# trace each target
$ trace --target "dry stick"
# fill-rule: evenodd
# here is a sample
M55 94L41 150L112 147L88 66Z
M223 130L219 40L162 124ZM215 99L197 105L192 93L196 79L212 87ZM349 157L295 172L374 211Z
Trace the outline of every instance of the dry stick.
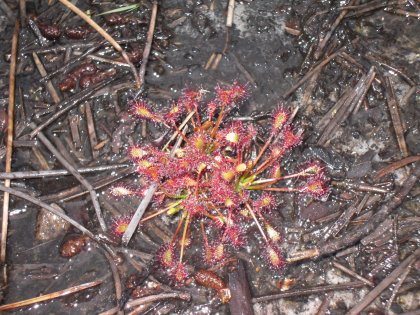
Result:
M229 0L227 11L227 15L226 24L227 27L232 27L233 23L234 11L235 4L235 0Z
M40 199L46 202L53 202L58 200L62 202L71 200L80 197L89 193L87 190L84 190L83 185L79 185L50 195L45 195L40 197ZM92 182L94 189L97 190L109 185L125 177L134 173L134 169L128 169L113 175L102 178Z
M317 143L324 146L334 133L338 127L350 114L354 109L361 99L365 96L367 91L371 86L366 83L373 82L371 78L375 76L375 69L373 65L367 74L362 77L355 86L352 90L347 93L338 101L336 105L341 104L336 112L331 110L327 114L325 117L329 117L334 115L330 121L322 119L317 126L324 125L322 133Z
M126 311L127 310L138 305L155 302L157 301L169 299L179 299L188 301L191 299L191 295L189 293L185 292L171 292L169 293L163 293L155 295L152 295L133 300L133 301L128 302L125 306Z
M408 151L404 136L404 132L399 111L399 107L397 99L392 85L390 80L388 76L386 76L384 82L385 80L385 84L387 103L391 116L391 118L399 147L403 157L408 157Z
M91 148L92 156L95 161L99 154L99 153L95 148L97 144L97 139L96 135L95 128L92 111L91 109L90 102L86 102L85 105L85 112L87 125L89 140Z
M386 10L385 8L385 11L391 11L395 14L402 15L406 17L408 16L417 18L418 20L420 17L420 13L408 11L400 9L394 9Z
M102 88L115 80L119 76L115 76L115 77L105 80L99 83L99 84L88 90L84 90L65 100L58 105L59 110L52 115L45 121L38 125L30 134L31 139L36 136L38 132L39 132L54 121L63 114L79 104L81 102L88 98L98 90Z
M62 4L75 13L99 33L103 37L121 54L123 58L130 67L132 73L136 81L138 87L139 89L141 85L139 76L137 74L136 68L130 60L127 54L114 38L110 35L100 26L90 18L90 17L77 7L67 0L59 0Z
M9 89L8 112L7 137L6 147L5 168L5 172L11 172L13 143L14 123L15 92L15 81L16 67L19 33L19 22L16 20L12 41L11 60L9 74ZM3 278L6 284L7 283L6 256L9 210L9 193L5 192L3 197L2 220L1 242L0 259L0 263L4 265L3 273ZM4 183L4 187L10 187L10 179L6 179Z
M59 74L64 74L69 70L71 66L98 49L103 45L103 41L98 44L86 50L85 52L78 56L70 60L65 64L61 67L52 72L45 76L41 79L41 82L45 82L45 81L50 79L56 75Z
M37 135L38 138L60 162L89 192L95 211L97 217L102 230L106 231L107 229L101 210L100 206L96 192L90 183L82 176L80 174L61 154L53 145L43 133L39 132ZM30 125L31 128L35 128L36 126L33 122Z
M336 19L330 28L330 29L326 35L322 39L320 38L319 44L314 54L314 58L317 60L320 58L327 43L331 37L333 33L348 12L348 10L343 10ZM352 4L356 1L352 0L349 4Z
M110 266L113 277L114 284L116 297L117 309L118 307L119 301L121 300L122 296L122 292L121 279L119 274L118 269L112 257L106 252L104 252L104 254ZM118 310L116 314L123 315L123 311Z
M42 46L40 47L44 47L48 45L48 41L41 33L38 26L37 25L34 20L30 19L29 18L28 24L37 38L39 43Z
M8 192L8 193L16 196L26 200L34 204L39 206L48 211L61 218L69 223L86 235L96 241L95 235L90 231L68 216L62 212L59 211L55 208L45 203L40 200L25 193L17 190L0 185L0 191Z
M0 172L0 179L17 179L38 178L42 178L56 176L70 175L71 173L67 170L61 169L63 170L56 170L34 171L29 171L13 172L9 173L5 172ZM106 165L94 167L90 167L78 168L77 171L82 174L82 173L86 173L102 171L113 170L121 168L127 168L131 165L127 164L117 164L115 165Z
M324 238L322 239L326 240L330 238L330 237L334 237L349 224L350 221L353 216L358 214L362 210L366 203L369 198L370 194L366 193L363 198L360 202L357 200L344 211L342 213L339 218L335 221L325 234Z
M324 285L306 288L300 289L290 290L286 292L254 298L252 300L253 303L257 303L280 299L283 298L293 297L300 296L316 294L325 292L345 290L349 290L354 288L358 288L366 286L364 282L356 281L354 282L349 282L345 283L328 285Z
M356 315L363 311L369 305L387 288L405 272L410 266L413 262L420 258L420 249L418 249L407 258L390 274L383 280L358 303L345 315Z
M46 87L51 96L53 100L56 105L59 103L60 103L60 98L58 94L51 81L49 80L47 80L46 85ZM42 77L46 77L47 75L47 73L41 61L38 56L34 51L32 54L35 64L38 70Z
M316 66L310 71L301 79L287 91L283 94L283 98L286 99L288 98L302 85L313 75L328 63L338 55L343 49L344 48L342 48L337 51L326 58Z
M90 282L75 286L62 290L47 294L43 295L33 298L0 306L0 311L9 310L26 306L38 303L65 296L76 293L80 291L85 290L89 288L97 286L103 282L98 280L96 281Z
M404 181L403 185L399 188L391 199L384 202L378 211L366 222L360 227L354 230L350 233L345 234L343 237L321 244L314 248L290 254L286 261L291 262L295 262L308 259L332 254L342 249L353 245L376 229L402 202L414 186L420 176L420 168L418 164L414 168L413 173Z
M365 13L379 9L383 7L386 7L395 4L396 4L400 1L387 1L362 9L351 13L346 16L347 18L351 18L356 17ZM372 3L374 2L373 0Z
M336 261L332 261L333 266L347 274L355 278L360 281L364 282L366 284L371 287L374 287L375 284L371 281L361 276L352 270L342 265Z
M414 162L420 161L420 156L418 155L416 156L411 156L404 158L389 165L383 168L376 173L374 177L377 180L386 175L408 164L410 164Z
M393 287L392 289L392 293L387 303L386 302L386 307L387 313L388 313L397 294L401 287L401 286L410 272L411 270L411 264L401 275L398 279L396 283Z
M25 26L26 22L26 0L19 0L19 6L20 24L23 26Z
M158 6L158 4L156 0L154 0L152 5L152 9L150 21L148 31L147 33L146 44L144 48L141 65L138 73L139 81L138 88L140 89L143 87L145 78L146 69L152 45L157 14Z
M74 49L88 48L93 46L97 46L98 48L103 45L105 49L109 44L105 42L98 46L98 44L93 42L82 40L84 41L72 43L64 45L55 45L52 47L47 47L25 48L20 52L22 55L31 53L35 52L39 54L52 53L57 53L61 51L76 50ZM139 35L138 37L134 37L122 39L117 40L117 43L122 44L137 42L143 39Z
M15 19L13 12L10 8L5 2L4 0L0 0L0 8L6 16L11 23L12 23L16 20Z

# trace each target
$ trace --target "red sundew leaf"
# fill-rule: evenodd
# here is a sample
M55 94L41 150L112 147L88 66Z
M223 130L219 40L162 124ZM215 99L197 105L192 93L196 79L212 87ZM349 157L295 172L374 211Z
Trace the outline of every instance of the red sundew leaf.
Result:
M200 216L206 213L207 209L203 202L202 202L200 198L198 198L194 195L190 195L189 197L181 202L181 206L193 216Z
M186 269L186 267L184 263L179 262L173 269L172 267L171 275L176 282L178 283L182 283L187 279L189 275Z
M278 270L283 268L286 264L286 263L280 249L274 244L270 243L267 243L264 252L264 256L267 263L271 269Z
M187 140L189 140L189 144L188 148L190 148L195 151L205 152L208 146L212 141L208 134L200 132L196 132Z
M270 240L270 241L275 242L279 242L281 239L281 234L269 224L267 222L264 227L265 227L266 232L267 236Z
M290 117L290 112L282 105L280 105L277 110L273 113L272 132L273 134L277 133L282 130L287 123Z
M135 116L141 119L145 119L150 120L156 122L162 122L162 118L158 115L153 112L150 108L146 101L142 100L134 100L130 105L130 112Z
M178 106L180 106L180 108L185 108L187 112L195 111L198 107L203 95L203 90L184 89L186 90L183 90L181 98L178 101Z
M223 89L222 87L218 86L216 88L216 101L222 106L226 108L245 99L247 95L247 91L244 85L242 85L235 81L229 88Z
M318 161L312 161L307 163L306 163L299 168L299 173L303 173L304 175L301 176L310 176L323 175L324 173L324 166Z
M163 268L170 268L174 267L176 262L177 256L175 252L175 245L172 243L167 243L160 248L157 253L157 259L160 264Z
M283 146L284 150L287 150L292 148L296 146L301 143L302 139L300 135L294 133L291 127L290 128L289 126L285 128L283 132Z
M182 114L183 115L185 112L185 107L178 105L180 104L174 103L176 104L173 104L170 110L166 113L165 113L163 117L165 122L171 125L172 123L172 125L176 123Z
M214 265L221 262L225 260L226 256L226 246L222 243L224 242L217 242L217 243L210 245L204 245L203 258L207 265Z
M248 143L248 138L246 143L244 142L246 137L246 130L243 123L239 121L237 121L230 124L229 126L222 129L218 132L216 137L218 142L223 146L228 146L233 148L244 147L245 144Z
M112 234L117 235L115 236L121 237L125 232L131 220L132 216L120 216L118 217L113 219L111 226L111 230Z
M128 185L119 183L121 184L119 184L115 185L110 188L109 191L112 196L116 198L122 198L127 197L134 196L138 194L137 190L136 190Z
M324 176L320 175L317 176L311 177L299 188L299 189L301 193L307 194L315 198L320 199L321 199L328 195L329 191L328 185L327 184L327 180Z
M282 175L282 173L280 163L277 163L272 166L270 174L271 174L271 178L273 178L277 179L281 177Z
M227 242L231 245L236 249L237 249L245 245L246 242L243 233L242 229L238 226L230 226L225 229L224 234L227 239Z
M274 194L267 192L263 192L253 203L253 208L259 211L265 210L269 211L277 207L278 205L277 199Z
M212 119L216 111L219 107L218 103L214 100L207 103L207 114L209 122Z
M133 145L128 148L127 153L130 159L135 162L136 161L148 155L148 151L147 151L146 147L142 147L137 145Z

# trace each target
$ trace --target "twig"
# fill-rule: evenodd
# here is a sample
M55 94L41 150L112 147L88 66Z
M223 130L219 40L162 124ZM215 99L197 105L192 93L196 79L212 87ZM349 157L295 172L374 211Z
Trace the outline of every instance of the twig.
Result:
M391 118L399 147L403 157L408 157L408 151L404 136L404 131L403 129L399 111L399 107L397 99L395 95L394 89L388 76L385 76L385 84L387 103L391 116Z
M46 210L61 218L69 223L86 235L96 241L95 235L76 221L69 217L63 212L59 211L55 208L45 203L38 199L20 191L0 185L0 191L3 191L21 198L41 207Z
M89 192L95 211L98 220L102 230L106 231L107 229L101 210L99 202L97 196L96 192L90 183L82 176L80 174L61 154L52 144L45 135L41 131L37 135L38 138L60 162ZM31 128L35 128L36 126L33 122L30 125Z
M19 0L19 6L20 24L23 26L25 26L26 22L26 0Z
M398 279L395 285L393 286L392 291L391 297L389 299L386 305L386 309L389 313L389 311L396 296L401 287L401 286L410 272L411 270L411 264L398 278Z
M58 74L64 74L69 71L71 66L81 60L85 57L88 56L95 51L100 48L103 44L103 42L99 42L101 43L95 45L95 46L88 48L85 52L78 56L77 56L70 60L65 64L54 71L53 71L47 75L44 76L41 80L41 82L44 82L50 79Z
M130 60L127 54L123 49L106 31L90 18L90 17L77 7L67 0L59 0L61 3L76 14L86 22L93 28L102 36L121 54L123 58L130 67L132 73L136 81L138 88L140 88L141 84L139 76L137 74L136 68Z
M229 287L232 297L229 303L229 309L231 315L253 315L254 313L251 301L251 293L249 287L249 285L244 267L244 263L239 259L237 265L237 269L235 272L229 273Z
M288 90L283 94L283 98L287 99L288 98L302 85L318 71L327 64L339 54L343 49L342 48L337 51L326 58L305 75L295 84Z
M390 8L389 10L385 9L385 11L390 11L394 13L395 14L412 17L419 19L420 17L420 13L416 12L413 12L400 9L394 9Z
M404 166L415 162L420 161L420 156L418 155L416 156L410 156L402 159L398 161L392 163L381 169L375 174L374 178L377 180L386 175Z
M235 0L229 0L227 11L227 15L226 24L227 27L232 27L233 23L234 11L235 4Z
M312 249L290 254L287 262L294 262L326 255L332 254L342 249L355 244L369 234L387 218L389 214L399 206L414 186L420 176L420 168L417 164L412 173L405 181L392 198L383 203L379 210L366 222L358 228L338 239L333 240Z
M60 98L58 94L51 81L49 80L47 80L45 84L47 89L51 96L55 104L57 104L60 102ZM42 77L46 77L47 75L45 68L42 63L38 56L34 51L32 54L35 64L38 70Z
M45 195L40 197L40 199L46 202L51 202L59 200L63 202L78 198L90 192L84 189L83 185L79 185L50 195ZM129 168L123 171L116 174L102 178L92 182L94 189L97 190L109 185L125 177L134 173L134 169Z
M142 89L144 84L146 69L151 49L153 40L154 32L156 21L158 7L158 3L157 0L154 0L152 5L152 9L150 21L148 30L147 35L146 44L144 49L143 54L141 65L139 71L138 78L139 76L139 83L137 88Z
M352 231L352 233L342 238L326 243L319 251L319 255L324 255L331 254L344 247L352 245L370 233L386 219L391 212L399 206L414 186L420 176L420 167L417 167L398 190L390 200L385 202L375 214L364 225L357 229Z
M92 111L91 109L90 102L86 102L85 105L85 112L87 125L89 141L90 143L92 155L93 159L96 160L98 156L98 152L95 148L97 144L97 139L96 135L95 128Z
M33 298L0 306L0 311L9 310L26 306L61 297L76 293L80 291L85 290L89 288L97 286L103 282L98 280L96 281L90 282L75 286L62 290L47 294L43 295Z
M11 60L9 74L9 89L8 112L7 137L6 147L5 168L5 172L11 172L12 162L13 141L14 125L15 90L15 83L16 67L19 33L19 22L16 20L12 41ZM9 207L9 193L5 192L3 197L2 220L1 243L0 262L4 267L4 274L6 277L6 265L5 267L6 259L7 235L8 229ZM4 187L10 187L10 179L6 179L4 183ZM7 278L3 279L7 284Z
M121 279L119 274L118 269L112 257L106 252L104 252L104 254L110 266L113 277L114 284L115 290L117 307L122 296L122 292ZM123 315L123 311L118 310L116 314Z
M327 34L322 38L320 38L318 47L317 48L314 53L314 57L317 61L320 58L327 43L336 29L343 19L348 12L348 10L342 10L339 15L331 26ZM351 5L356 1L352 0L348 4Z
M360 202L357 200L344 211L340 216L332 225L326 233L325 232L324 240L326 240L332 236L334 237L342 230L347 226L353 216L358 214L362 210L366 203L369 197L369 193L366 193L363 198Z
M361 101L365 97L366 93L369 88L375 74L375 68L372 66L367 74L361 77L357 83L352 90L348 90L337 102L323 118L318 122L317 127L323 131L317 143L319 145L325 145L331 137L335 132L339 125L345 120Z
M257 85L255 80L254 78L242 64L234 53L231 52L230 55L232 56L235 63L238 69L243 73L247 80L253 84L255 86Z
M280 299L283 298L294 297L299 296L310 295L325 292L345 290L353 289L354 288L358 288L366 286L364 282L356 281L354 282L349 282L345 283L328 285L324 285L306 288L287 291L282 293L265 296L254 298L252 300L253 303L257 303Z
M402 262L397 268L383 280L371 291L358 303L345 315L356 315L360 313L377 297L403 273L409 268L412 263L420 257L420 249L418 249Z
M70 127L70 131L72 139L73 142L76 148L81 148L82 146L79 129L79 116L77 115L70 115L68 118Z
M45 47L48 45L48 41L41 33L38 26L33 19L29 19L28 24L37 38L39 43L41 47Z
M29 171L13 172L9 173L5 172L0 172L0 179L16 179L39 178L52 177L57 176L70 175L71 173L67 170L61 169L63 170L57 170L35 171ZM102 171L113 170L121 168L127 168L131 165L127 164L116 164L114 165L106 165L94 167L90 167L78 168L77 171L82 174L82 173L86 173Z
M352 270L342 265L336 261L333 261L332 263L334 267L355 278L360 281L364 282L366 284L371 287L374 287L374 283L371 281L361 276Z
M89 90L84 90L76 94L70 98L65 100L58 105L58 108L62 108L56 112L45 121L38 125L30 134L31 139L36 136L38 132L39 132L63 114L71 109L80 103L88 98L98 90L102 88L117 79L118 76L113 77L101 82Z
M129 309L138 305L154 302L162 300L171 299L179 299L183 300L188 301L191 299L191 295L189 293L185 292L172 292L168 293L163 293L155 295L152 295L144 297L131 301L126 304L125 309Z
M9 7L4 0L0 0L0 8L6 16L11 23L13 23L15 19L15 17L12 10Z

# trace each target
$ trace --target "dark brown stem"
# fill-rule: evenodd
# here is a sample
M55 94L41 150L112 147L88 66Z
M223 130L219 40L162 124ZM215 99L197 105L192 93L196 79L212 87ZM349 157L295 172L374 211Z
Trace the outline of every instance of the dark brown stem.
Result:
M413 262L420 258L420 249L418 249L407 258L390 274L371 291L345 315L356 315L361 313L366 307L370 305L373 300L377 297L387 288L395 281L397 280L399 276L407 270Z
M107 228L101 210L96 192L91 184L82 176L80 174L61 154L52 144L45 135L41 131L37 135L38 138L60 162L85 188L89 191L91 198L96 214L98 220L102 230L106 232ZM36 125L34 123L30 123L31 128L35 128Z
M158 7L158 2L155 0L153 1L151 17L149 27L147 34L146 44L143 53L142 62L139 71L140 89L143 87L147 64L151 50L152 45L155 26Z
M84 90L65 100L58 105L58 108L62 108L56 112L45 121L36 127L30 134L31 138L35 137L37 134L39 132L54 121L63 114L79 104L81 102L85 100L95 93L95 92L104 87L118 78L118 76L113 77L101 82L89 90Z
M9 74L9 95L7 119L7 138L6 143L5 172L11 172L12 166L13 138L14 136L14 119L15 97L15 86L16 82L15 77L16 73L17 55L19 36L19 22L16 20L12 41L11 60ZM6 259L6 250L9 213L9 193L5 192L3 197L2 220L0 263L5 265ZM4 183L4 187L10 187L10 179L6 179ZM5 277L5 281L7 284L7 278ZM5 268L4 274L7 275Z
M335 291L347 290L355 288L360 288L366 286L366 284L357 280L356 282L350 282L339 284L328 285L324 285L307 288L291 290L283 293L276 294L265 296L254 298L252 300L253 303L257 303L280 299L283 298L294 297L308 295L326 292Z
M9 173L5 172L0 172L0 179L20 179L35 178L39 178L69 175L72 174L67 170L56 170L34 171L29 171L13 172ZM118 164L114 165L106 165L94 167L89 167L79 168L76 170L80 173L86 173L102 171L113 170L123 168L127 168L131 165L127 164Z

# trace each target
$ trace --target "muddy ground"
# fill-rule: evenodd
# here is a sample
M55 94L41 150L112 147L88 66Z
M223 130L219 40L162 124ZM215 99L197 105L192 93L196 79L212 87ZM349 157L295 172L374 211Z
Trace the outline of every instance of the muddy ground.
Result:
M259 116L258 124L265 133L271 113L281 102L297 113L293 121L296 129L302 130L304 140L282 163L286 171L305 161L318 160L323 162L331 179L329 196L321 202L291 194L284 194L277 209L270 214L270 221L280 228L283 238L281 247L288 264L279 272L265 267L255 227L251 227L248 246L230 256L243 261L246 274L240 281L249 285L252 300L244 298L257 314L347 314L376 287L377 293L361 311L367 314L412 314L420 308L419 271L420 214L418 176L420 147L419 126L419 52L420 42L419 3L414 0L404 1L236 1L232 27L226 27L227 0L168 1L159 1L154 38L141 95L155 104L155 110L163 110L187 87L198 87L208 91L237 81L247 86L249 96L235 115L246 119ZM83 173L83 177L96 188L107 225L111 225L113 218L134 213L142 198L116 199L109 194L109 186L119 180L139 187L145 183L135 175L127 156L127 148L134 143L157 142L166 131L161 125L143 124L129 114L127 104L139 94L132 74L119 55L93 30L80 39L66 37L64 30L86 24L57 1L26 1L26 8L16 1L1 1L0 21L1 40L0 83L1 173L6 171L7 121L11 45L16 17L21 22L17 55L12 172L64 169L63 165L36 135L32 138L30 123L40 126L59 110L69 105L73 107L47 124L42 132L57 150L76 168L118 165L115 169ZM152 264L155 253L177 226L171 218L161 217L139 228L129 246L110 245L121 253L122 261L117 264L105 257L102 248L89 241L77 255L67 259L59 254L64 241L81 234L75 229L40 215L40 207L11 195L7 247L7 283L4 277L2 305L61 290L87 282L102 280L101 284L83 292L7 312L26 314L97 314L116 307L115 284L109 265L116 265L121 279L124 300L170 292L190 293L190 300L160 298L155 302L144 302L135 314L247 314L245 305L221 304L214 290L192 284L176 286ZM143 53L153 5L147 1L80 1L72 1L113 36L131 54ZM88 191L72 176L56 175L48 177L13 179L10 186L48 204L58 204L71 218L98 234L100 229ZM108 77L100 82L65 90L60 88L72 69L89 61ZM100 12L139 3L133 12L120 12L113 22ZM235 264L216 268L217 274L227 282L235 272ZM127 287L127 278L133 274L138 276L136 297ZM200 266L200 247L192 249L191 265ZM47 25L58 25L63 34L46 34ZM37 58L51 79L42 81ZM142 62L138 55L132 59L138 70Z

